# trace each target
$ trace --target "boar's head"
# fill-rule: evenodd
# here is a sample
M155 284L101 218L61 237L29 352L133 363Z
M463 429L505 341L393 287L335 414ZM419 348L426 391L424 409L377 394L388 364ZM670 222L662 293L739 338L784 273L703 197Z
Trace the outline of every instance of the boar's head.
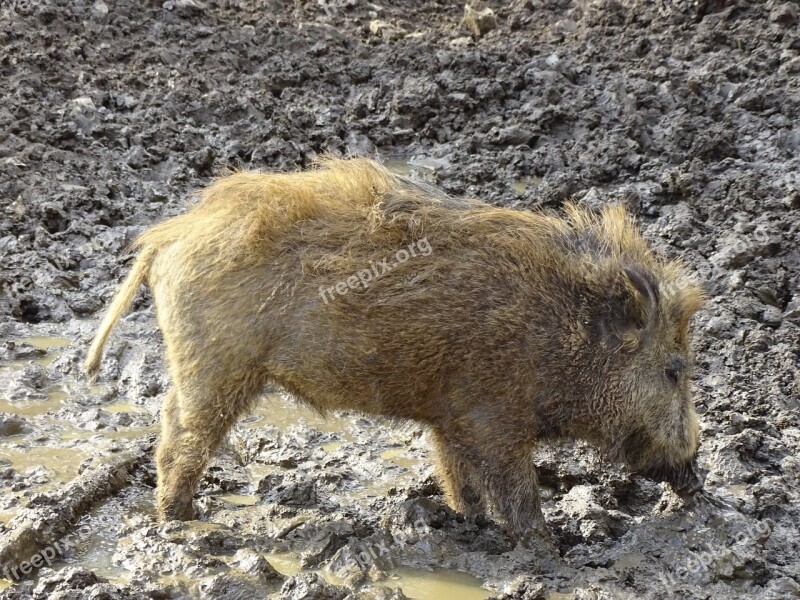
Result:
M701 490L703 483L697 471L696 458L700 442L698 421L690 388L692 358L690 353L688 323L690 317L703 303L703 293L688 281L677 263L656 263L645 267L628 265L623 267L613 295L613 307L606 314L604 324L608 342L613 349L606 378L608 395L621 403L626 413L610 445L611 453L622 459L635 471L648 478L669 483L676 492L685 497Z
M578 317L572 323L585 323L582 334L567 339L585 341L565 344L577 369L569 373L569 381L559 378L576 402L569 418L573 434L594 443L615 459L625 462L636 472L657 480L669 482L675 491L683 495L690 495L703 487L695 466L699 443L699 427L690 388L692 358L690 350L689 319L705 302L704 292L687 274L681 261L669 261L655 255L622 206L606 207L599 216L571 205L567 209L570 228L562 233L558 245L570 258L570 266L563 270L578 274L571 293L562 293L564 309L572 311L578 305Z

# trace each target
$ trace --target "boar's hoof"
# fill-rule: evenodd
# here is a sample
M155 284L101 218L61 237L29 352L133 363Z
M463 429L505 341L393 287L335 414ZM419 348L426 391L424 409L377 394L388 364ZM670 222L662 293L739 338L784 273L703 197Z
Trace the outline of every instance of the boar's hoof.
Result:
M652 480L659 482L667 482L676 493L685 500L693 496L703 488L704 482L699 472L694 458L692 461L678 467L674 467L669 465L658 465L637 473L638 474Z
M544 528L537 528L528 530L522 534L516 536L517 542L517 549L524 550L529 550L533 552L540 558L551 562L560 560L560 554L558 550L559 544L558 540L546 525Z
M466 515L473 515L478 513L481 507L481 497L470 485L464 485L461 490L461 498L466 506L463 508Z
M193 505L192 499L189 498L188 502L184 501L174 502L160 506L160 520L163 521L177 520L182 521L188 521L196 519L197 513Z

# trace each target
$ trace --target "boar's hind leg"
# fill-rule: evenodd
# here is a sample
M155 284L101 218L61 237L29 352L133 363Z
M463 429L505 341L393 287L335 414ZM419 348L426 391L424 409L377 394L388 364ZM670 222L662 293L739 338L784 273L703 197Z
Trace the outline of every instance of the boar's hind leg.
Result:
M194 518L193 499L196 486L219 445L239 414L239 410L230 410L237 405L225 403L224 408L206 398L186 397L181 390L174 388L168 392L162 408L162 434L156 456L158 475L157 500L159 515L162 520L188 520Z
M433 429L432 434L438 460L437 469L439 477L442 482L448 503L455 511L468 516L473 515L485 510L485 501L482 488L480 471L475 467L470 451L449 438L443 429Z
M157 501L160 518L164 520L176 519L187 520L193 517L192 501L193 493L189 493L187 497L180 497L175 480L177 465L180 460L179 443L181 432L179 420L178 395L177 391L173 386L168 392L162 404L161 417L161 437L156 454L157 475L158 479Z

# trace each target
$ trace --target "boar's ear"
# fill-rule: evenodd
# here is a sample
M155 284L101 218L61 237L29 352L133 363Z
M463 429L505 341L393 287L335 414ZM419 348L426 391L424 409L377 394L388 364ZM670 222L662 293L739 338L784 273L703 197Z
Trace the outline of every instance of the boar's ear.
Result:
M646 327L655 315L659 301L658 287L652 275L639 267L628 266L624 268L624 273L631 288L632 296L631 298L633 311L629 316L636 320L635 324L637 328L641 329Z
M655 317L659 302L658 287L652 275L640 267L628 266L623 269L625 285L624 298L622 304L622 317L623 325L619 333L625 349L634 349L638 344L638 340L641 333L648 328L650 324Z

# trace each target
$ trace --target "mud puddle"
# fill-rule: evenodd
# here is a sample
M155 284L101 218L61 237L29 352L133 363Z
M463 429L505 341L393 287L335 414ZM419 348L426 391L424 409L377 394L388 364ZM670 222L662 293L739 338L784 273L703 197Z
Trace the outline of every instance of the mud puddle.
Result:
M437 172L441 169L450 166L450 162L445 159L438 159L421 155L415 155L413 156L389 156L381 159L382 164L392 173L415 180L419 180L431 183L436 183L437 179Z
M512 183L512 188L517 195L522 195L537 188L542 185L544 178L542 177L532 176L518 179Z
M390 579L387 583L387 587L401 589L405 595L416 600L483 600L489 596L490 592L480 587L480 580L470 575L453 572L430 572L401 569L397 576Z
M405 596L414 600L483 600L489 597L490 592L481 587L481 582L476 578L465 573L451 572L435 572L403 568L392 574L384 581L375 587L382 587L401 590ZM266 556L276 570L287 576L291 576L304 572L301 565L301 559L296 555L289 553L276 553ZM346 581L323 571L312 571L319 573L325 581L333 585L342 585Z

